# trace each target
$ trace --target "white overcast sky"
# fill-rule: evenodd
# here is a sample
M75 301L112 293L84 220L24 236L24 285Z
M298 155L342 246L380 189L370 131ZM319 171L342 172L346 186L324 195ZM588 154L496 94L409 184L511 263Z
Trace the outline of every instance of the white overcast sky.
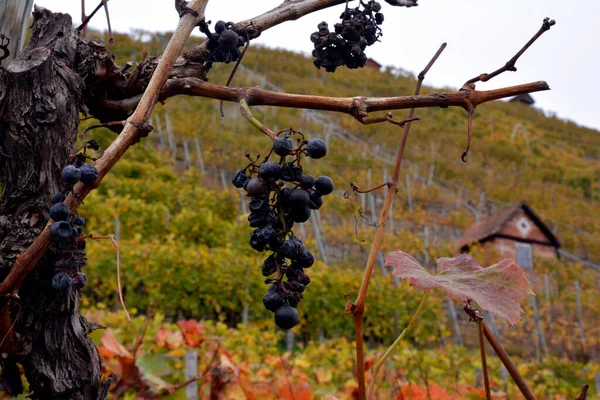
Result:
M483 72L491 72L505 63L537 31L544 17L554 18L558 22L536 42L517 63L518 72L506 73L490 82L477 85L480 90L541 80L548 81L552 91L533 94L537 106L583 125L600 129L600 42L600 2L593 0L507 0L501 1L479 0L419 0L419 6L411 8L392 7L380 0L385 16L382 42L367 48L367 55L384 65L391 65L418 73L443 41L448 42L448 47L429 74L426 83L439 87L458 87L469 78ZM143 29L151 31L172 31L178 23L173 0L110 0L109 6L113 31L128 32L132 29ZM265 32L255 41L270 47L278 47L309 54L313 47L308 37L324 19L331 25L337 21L344 6L340 5L281 25ZM210 0L205 17L213 22L221 19L234 22L255 16L280 4L283 0ZM52 10L70 13L76 22L80 21L80 0L35 0L37 4ZM106 21L102 13L95 17L90 25L97 29L106 29ZM87 0L88 12L99 2Z

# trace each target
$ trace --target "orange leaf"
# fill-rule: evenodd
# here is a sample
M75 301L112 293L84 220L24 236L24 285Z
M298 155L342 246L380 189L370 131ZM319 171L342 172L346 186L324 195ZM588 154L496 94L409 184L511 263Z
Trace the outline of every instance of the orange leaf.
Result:
M111 352L120 357L134 359L133 354L122 345L116 338L114 334L111 329L106 329L101 339L101 342L105 349Z

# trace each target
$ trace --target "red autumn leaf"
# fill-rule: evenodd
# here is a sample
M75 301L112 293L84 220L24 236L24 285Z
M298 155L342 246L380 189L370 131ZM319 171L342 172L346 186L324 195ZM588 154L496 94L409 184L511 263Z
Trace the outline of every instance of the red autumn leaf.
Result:
M513 326L523 312L518 301L533 294L531 287L524 270L511 260L503 260L498 263L483 269L474 258L464 254L451 258L441 258L437 260L437 275L432 275L423 268L413 257L401 251L395 251L387 255L385 259L385 265L394 266L393 274L402 279L409 278L412 285L426 292L437 287L443 288L453 300L460 301L473 300L483 309L488 310L504 318Z
M205 339L203 335L204 329L204 325L196 320L192 319L190 320L179 320L177 323L179 327L187 345L191 347L198 347Z

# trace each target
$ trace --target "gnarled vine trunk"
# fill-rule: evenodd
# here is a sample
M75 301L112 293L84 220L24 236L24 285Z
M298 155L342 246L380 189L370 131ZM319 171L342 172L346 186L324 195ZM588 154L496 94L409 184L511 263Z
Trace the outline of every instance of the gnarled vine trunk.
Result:
M80 47L81 42L72 28L71 16L64 14L55 14L43 9L35 9L34 22L30 44L4 69L0 68L0 184L2 188L0 203L0 278L4 278L14 265L16 257L26 249L39 234L49 220L48 212L52 196L60 190L60 172L66 164L77 138L80 111L85 111L83 103L84 80L76 71L82 60ZM101 367L99 355L88 334L98 327L79 314L79 290L71 289L67 294L54 291L51 284L56 262L66 254L75 262L69 273L80 271L86 262L84 249L74 243L69 249L52 246L20 288L18 300L2 299L5 312L0 317L0 339L4 338L0 350L9 356L0 358L2 369L1 387L11 395L22 391L21 378L15 363L22 365L34 396L38 399L97 399L100 393Z

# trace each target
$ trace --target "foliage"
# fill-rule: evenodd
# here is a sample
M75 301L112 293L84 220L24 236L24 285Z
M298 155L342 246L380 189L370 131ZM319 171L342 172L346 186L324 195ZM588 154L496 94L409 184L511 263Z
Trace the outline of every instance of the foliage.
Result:
M296 398L325 398L328 394L340 398L350 398L354 389L353 372L353 343L343 338L334 339L323 342L313 341L300 345L291 353L284 351L284 335L256 326L229 328L221 323L209 321L180 321L176 324L167 323L161 313L150 318L141 347L145 356L139 357L135 364L149 376L155 375L170 386L183 382L183 357L188 349L197 349L199 353L198 376L204 376L208 364L231 363L238 375L227 388L227 398L238 398L251 391L259 398L276 398L291 399L290 386ZM474 386L480 362L477 355L462 347L450 345L435 349L418 349L411 345L403 346L392 355L381 376L385 376L378 393L384 399L400 390L404 393L428 391L448 396L443 398L484 398L482 390ZM541 363L515 360L521 372L526 376L538 398L553 398L557 395L576 397L583 383L591 381L594 373L600 371L600 365L594 363L582 364L551 358ZM135 317L130 325L126 324L122 313L114 313L92 309L86 316L96 322L112 326L118 342L129 348L136 342L145 322L145 317ZM489 357L492 389L496 398L504 398L505 389L513 399L519 391L513 383L505 385L501 372L501 363L494 357ZM368 351L366 361L370 366L384 348L377 347ZM199 381L202 394L207 394L211 377L207 376ZM111 365L116 354L101 346L101 352ZM182 389L165 398L186 398ZM98 332L95 339L99 345L107 342L102 333ZM220 356L215 358L215 350ZM226 360L220 358L225 354Z

